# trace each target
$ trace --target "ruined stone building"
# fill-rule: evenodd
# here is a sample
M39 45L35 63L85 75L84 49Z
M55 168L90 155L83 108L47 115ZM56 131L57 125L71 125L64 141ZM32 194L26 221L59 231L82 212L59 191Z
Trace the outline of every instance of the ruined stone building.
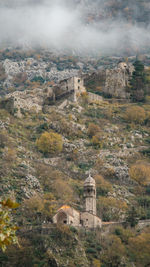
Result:
M82 78L78 77L72 77L61 81L56 85L51 87L43 88L36 88L32 90L16 91L7 95L1 102L0 100L0 107L3 108L7 109L10 113L15 114L19 117L23 116L22 115L22 110L27 111L33 111L37 112L42 111L44 106L47 105L53 105L59 100L67 99L71 101L76 102L81 95L86 92L86 90L84 86L84 81Z
M104 90L103 90L106 95L109 95L118 98L125 99L130 97L130 95L126 90L129 84L130 79L134 70L134 68L132 64L124 62L120 62L116 68L112 69L107 69L106 72L106 77Z
M126 62L120 62L115 68L109 69L103 69L91 74L86 75L85 80L85 86L93 92L98 92L104 95L105 96L114 97L120 99L129 99L131 95L127 92L127 88L129 85L132 74L134 70L134 66L130 63Z
M53 223L58 224L64 224L71 225L75 227L79 227L92 228L100 227L102 226L102 222L100 218L96 215L96 184L94 179L89 175L89 177L85 180L84 185L84 202L85 200L84 207L84 211L82 212L78 211L71 207L66 205L62 206L57 212L55 216L53 218Z
M82 93L86 92L86 90L84 86L84 80L80 77L73 77L60 81L60 83L58 85L60 89L62 95L64 93L68 94L66 93L71 93L71 100L75 102L76 102L78 98Z

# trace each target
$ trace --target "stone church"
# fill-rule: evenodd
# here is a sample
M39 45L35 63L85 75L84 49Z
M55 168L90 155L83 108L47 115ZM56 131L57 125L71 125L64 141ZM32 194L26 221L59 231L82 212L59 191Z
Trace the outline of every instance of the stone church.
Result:
M84 191L85 207L83 212L80 212L69 206L65 205L61 207L53 218L53 223L58 224L64 224L71 225L75 227L79 227L92 228L100 227L102 226L102 222L100 218L96 215L96 184L94 179L89 175L89 176L84 182Z

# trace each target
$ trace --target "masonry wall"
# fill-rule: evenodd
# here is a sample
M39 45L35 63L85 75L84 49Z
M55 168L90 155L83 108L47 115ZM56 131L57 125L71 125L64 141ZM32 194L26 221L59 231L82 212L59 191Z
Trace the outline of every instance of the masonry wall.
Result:
M74 216L69 216L68 221L69 224L74 226L77 227L79 226L80 222L80 213L73 209L73 213L71 214Z
M103 101L103 97L99 95L89 92L88 91L88 96L89 102L102 102Z
M101 219L94 215L87 212L83 212L82 214L81 212L81 219L84 227L87 228L92 228L101 227L102 225Z

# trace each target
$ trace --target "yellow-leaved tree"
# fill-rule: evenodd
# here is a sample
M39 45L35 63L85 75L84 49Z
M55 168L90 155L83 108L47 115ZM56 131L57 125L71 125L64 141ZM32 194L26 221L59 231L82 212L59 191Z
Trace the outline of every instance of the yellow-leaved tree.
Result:
M3 251L5 251L7 247L8 246L12 244L17 244L18 242L16 235L17 226L13 222L11 213L12 209L16 209L19 205L18 203L14 202L10 199L8 199L0 201L0 246Z
M127 122L139 124L143 124L146 118L146 114L144 108L139 106L131 106L127 108L125 114L124 113L124 118Z
M56 133L52 132L46 132L42 133L42 134L38 140L37 138L36 144L39 150L40 151L44 153L44 154L48 153L52 153L53 154L57 152L61 152L63 147L63 143L62 136Z
M100 262L98 259L93 259L93 267L101 267L101 263Z
M132 260L134 261L136 267L137 266L150 266L150 233L146 232L148 233L142 233L135 237L131 237L129 240L129 250L132 256Z
M142 162L138 161L133 165L132 165L129 171L130 177L141 185L144 186L150 185L150 164L146 162L140 161Z

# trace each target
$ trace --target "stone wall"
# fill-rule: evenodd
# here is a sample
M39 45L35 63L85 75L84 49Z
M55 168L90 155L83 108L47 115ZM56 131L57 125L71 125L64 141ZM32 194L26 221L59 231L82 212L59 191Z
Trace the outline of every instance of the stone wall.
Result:
M86 228L93 228L100 227L101 229L102 224L101 219L95 215L92 214L88 212L82 212L81 214L81 218L82 226Z
M71 77L71 78L61 81L58 86L59 86L59 87L62 93L63 92L69 92L73 91L72 96L70 97L70 101L71 100L76 102L78 98L82 93L86 92L86 90L84 86L84 82L82 78L80 77Z
M113 230L114 232L114 229L120 226L125 226L126 223L124 221L122 222L102 222L102 234L104 235L112 232ZM145 227L150 226L150 220L140 220L136 226L136 229L139 230L143 229Z
M53 223L58 224L56 223L60 224L59 223L65 224L64 223L65 220L67 225L71 225L75 227L78 227L80 224L80 213L74 209L70 207L66 207L68 208L63 208L59 210L55 216L53 218Z
M102 102L103 101L103 97L99 95L89 92L88 93L88 98L89 102Z
M13 93L6 95L6 97L0 101L0 108L4 108L10 112L11 113L19 117L23 116L22 115L22 111L33 111L38 112L42 111L44 106L47 105L55 105L56 101L65 99L69 99L71 101L77 101L78 97L84 92L86 92L84 85L83 79L82 79L78 77L73 77L62 81L56 85L52 87L44 88L36 88L32 90L18 91L16 91Z
M150 220L140 220L138 223L137 227L140 229L144 228L145 227L150 226Z
M117 98L128 98L129 96L129 94L125 90L128 85L129 77L127 71L119 68L111 70L106 70L106 78L104 90L104 93Z
M116 97L114 98L123 99L127 99L131 96L129 95L131 94L127 93L126 89L129 84L134 68L132 64L124 62L120 62L115 68L111 69L101 70L91 74L85 76L85 85L88 89L94 93L95 92L100 92L107 96Z
M21 117L22 112L25 111L32 111L39 112L42 110L45 99L49 96L52 95L52 91L47 89L45 90L39 88L35 88L37 89L21 91L17 91L11 94L8 94L5 98L0 101L0 108L4 108L7 110L11 113L19 117Z

